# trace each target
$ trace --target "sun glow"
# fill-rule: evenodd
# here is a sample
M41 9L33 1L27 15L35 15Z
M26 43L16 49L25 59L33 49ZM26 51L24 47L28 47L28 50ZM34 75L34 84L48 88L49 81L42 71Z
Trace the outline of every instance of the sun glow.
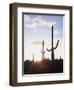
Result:
M34 57L34 61L40 61L41 59L41 54L40 50L41 52L40 48L41 50L41 45L33 44L31 44L26 46L26 50L24 50L25 52L25 57L24 55L25 60L29 60L27 59L32 60L33 60ZM29 50L28 51L28 49L29 49Z
M24 60L28 60L32 61L34 57L34 61L41 61L42 59L42 52L41 54L42 48L42 42L40 41L33 41L32 43L30 42L29 44L25 44L24 53ZM63 53L63 42L61 39L58 47L54 52L55 54L55 58L60 58L61 55L62 59L64 57L62 51ZM47 60L48 58L51 59L51 52L47 52L46 49L47 48L51 48L51 45L50 47L48 46L52 44L48 42L45 42L44 47L45 54L44 55ZM56 44L56 40L55 39L54 46ZM59 54L59 52L60 52L60 53Z

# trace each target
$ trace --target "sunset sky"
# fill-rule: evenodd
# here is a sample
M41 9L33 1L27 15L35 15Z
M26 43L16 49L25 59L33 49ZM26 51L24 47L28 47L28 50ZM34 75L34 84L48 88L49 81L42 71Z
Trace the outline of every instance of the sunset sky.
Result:
M51 28L53 24L54 28L54 47L56 44L58 39L59 41L60 39L60 42L57 49L55 51L55 58L60 58L61 55L62 59L64 57L63 54L64 49L63 34L63 16L57 15L42 15L28 14L24 14L24 60L28 60L26 59L32 60L33 58L33 53L34 55L35 61L37 61L41 60L41 54L42 44L42 40L44 40L45 48L44 48L46 53L45 54L45 58L50 58L51 60L51 52L47 52L46 49L47 48L51 49Z

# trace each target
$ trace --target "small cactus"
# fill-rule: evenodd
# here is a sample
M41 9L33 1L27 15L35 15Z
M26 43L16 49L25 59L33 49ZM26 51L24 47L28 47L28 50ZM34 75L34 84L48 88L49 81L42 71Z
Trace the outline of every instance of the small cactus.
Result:
M42 42L42 52L41 50L42 56L42 60L46 59L45 58L44 55L45 54L44 47L44 39Z

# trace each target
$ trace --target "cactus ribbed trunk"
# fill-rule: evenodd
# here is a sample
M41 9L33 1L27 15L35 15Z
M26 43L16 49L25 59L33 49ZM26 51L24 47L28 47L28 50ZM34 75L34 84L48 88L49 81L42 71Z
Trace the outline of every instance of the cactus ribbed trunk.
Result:
M51 33L52 37L51 35L52 40L51 43L52 45L51 44L52 48L51 46L52 50L51 55L51 59L54 60L54 54L53 43L53 25L52 28L51 32L52 34Z
M44 60L44 52L45 54L44 47L44 39L42 42L42 60Z
M33 55L33 63L34 61L34 53Z

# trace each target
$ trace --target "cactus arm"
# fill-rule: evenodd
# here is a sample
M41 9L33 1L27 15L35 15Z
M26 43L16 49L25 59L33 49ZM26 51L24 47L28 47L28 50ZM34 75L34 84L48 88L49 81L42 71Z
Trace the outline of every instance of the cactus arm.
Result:
M46 50L49 52L53 50L51 49L46 48Z
M58 47L59 41L58 39L56 46L52 49L56 49Z
M59 43L59 41L58 39L56 46L52 49L50 49L46 48L46 49L48 52L52 51L52 50L57 48Z

